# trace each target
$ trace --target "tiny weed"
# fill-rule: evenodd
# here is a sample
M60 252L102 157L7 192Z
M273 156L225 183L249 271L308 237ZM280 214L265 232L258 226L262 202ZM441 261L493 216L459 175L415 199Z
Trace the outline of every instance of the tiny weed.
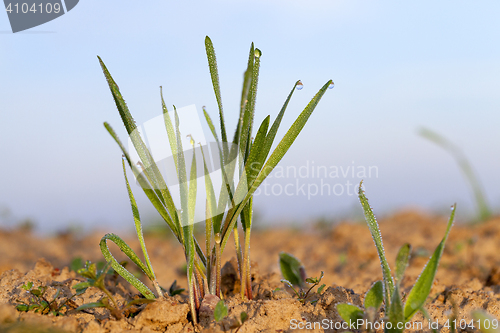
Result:
M168 291L168 295L170 296L174 296L180 294L186 290L182 288L181 288L177 285L177 281L175 279L174 281L170 287Z
M220 300L217 304L214 310L214 319L218 322L222 321L228 314L228 309L223 300Z
M299 259L285 252L281 252L279 255L279 260L281 272L284 278L280 281L292 289L301 303L305 303L306 300L313 288L319 285L324 275L323 270L321 273L319 278L305 278L306 274L305 269ZM326 285L323 284L317 288L317 294L321 294ZM315 304L316 300L310 302ZM280 290L277 287L275 291Z
M50 300L46 297L46 293L48 288L47 286L40 286L34 289L33 282L26 282L21 288L27 291L31 296L28 303L21 302L21 304L17 304L15 308L19 311L24 312L34 311L35 313L46 314L52 314L55 316L60 316L65 314L70 308L68 304L72 298L80 294L78 292L65 300L61 302L57 302L60 295L61 290L62 289L58 288L52 300Z
M107 288L105 281L106 275L114 273L110 263L105 264L103 268L97 269L98 265L87 260L85 267L81 268L76 272L87 280L77 284L72 288L76 289L77 294L82 294L90 287L95 287L107 295L97 302L88 303L80 306L75 310L80 311L87 309L103 307L108 309L115 319L121 319L124 315L125 311L129 309L131 306L153 302L155 300L151 300L142 298L131 301L122 306L119 306L112 294ZM122 267L125 264L121 263Z
M393 277L386 258L382 242L382 237L375 217L362 188L362 181L359 188L359 198L364 211L366 220L376 246L382 268L383 280L375 283L366 294L364 306L365 311L354 305L345 303L337 304L337 310L342 319L348 323L363 319L372 323L376 321L376 315L383 301L385 301L385 308L386 324L384 328L385 332L404 332L404 326L418 311L425 312L424 304L429 295L446 241L454 220L456 205L452 206L452 210L445 235L434 252L408 295L403 305L400 289L400 285L410 258L411 248L410 244L406 244L401 247L397 255L395 276Z

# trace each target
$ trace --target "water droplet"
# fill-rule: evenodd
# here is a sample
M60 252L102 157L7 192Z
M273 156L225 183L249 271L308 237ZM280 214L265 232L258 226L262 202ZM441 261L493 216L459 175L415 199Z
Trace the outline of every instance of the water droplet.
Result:
M185 136L190 138L190 143L194 148L195 142L191 134L187 134L189 135Z
M299 80L297 84L296 85L296 89L298 90L302 90L303 88L303 83Z
M451 205L450 210L453 211L454 207L454 205Z
M334 82L331 82L329 86L328 85L328 89L333 89L334 87Z
M259 49L255 49L254 54L256 58L260 58L262 54L262 53Z

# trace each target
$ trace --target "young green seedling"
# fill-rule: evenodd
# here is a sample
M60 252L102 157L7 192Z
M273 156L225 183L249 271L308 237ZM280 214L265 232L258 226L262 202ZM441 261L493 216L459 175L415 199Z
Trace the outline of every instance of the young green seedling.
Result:
M137 299L127 303L120 307L110 291L107 289L105 281L106 276L113 270L110 266L110 263L106 264L103 268L98 269L96 264L89 261L87 261L85 267L78 269L78 273L87 280L79 283L74 286L73 287L79 295L83 293L90 287L95 287L107 295L97 302L88 303L80 306L75 310L79 311L94 308L102 307L107 308L116 319L122 319L125 310L134 305L149 303L155 301L150 299ZM125 264L120 263L120 267Z
M220 300L216 305L215 309L214 310L214 318L216 322L219 322L223 320L228 314L228 309L223 300Z
M439 134L426 128L422 128L419 132L421 136L433 142L451 154L456 161L463 174L469 183L475 199L478 211L478 221L486 221L492 215L491 210L486 200L483 187L476 175L469 161L461 150L454 144Z
M452 206L452 210L445 234L408 295L405 304L403 304L400 290L400 284L409 261L411 250L411 246L408 244L403 245L398 253L396 261L396 270L395 279L391 276L391 271L385 256L385 251L382 242L382 237L375 217L362 188L362 181L359 187L358 195L365 214L365 218L373 238L378 253L382 268L383 280L377 283L369 290L365 299L365 311L352 304L338 304L337 307L339 314L346 322L352 321L356 322L359 319L374 319L373 312L369 314L368 308L374 308L377 312L383 298L385 302L385 308L386 322L384 328L385 332L403 332L405 323L409 322L416 312L424 310L424 304L430 292L444 248L445 244L454 220L456 205Z
M252 222L253 194L288 151L327 89L333 87L333 81L329 81L318 91L271 153L271 149L283 116L296 87L301 83L297 80L276 119L270 128L270 116L266 117L259 127L254 139L252 135L261 51L251 46L244 78L238 121L232 142L228 141L222 103L215 52L211 40L207 35L205 44L211 78L219 111L220 129L220 140L210 117L204 108L205 118L217 144L220 161L222 181L219 198L215 197L215 191L202 148L195 146L195 142L191 136L193 155L189 172L187 168L182 143L182 137L179 128L179 120L175 106L172 119L172 113L168 111L160 89L165 126L177 174L180 194L180 207L174 203L169 189L149 149L137 131L137 127L116 83L100 58L100 63L124 125L139 157L138 165L133 162L127 150L109 124L104 124L107 130L119 146L138 183L184 249L186 260L189 297L193 321L197 321L197 310L205 294L209 293L220 296L221 255L233 231L240 276L242 297L252 298L250 266L250 233ZM138 236L146 263L142 262L127 244L114 234L107 234L101 241L101 249L106 259L120 275L137 288L146 298L151 299L162 295L146 251L137 206L124 171ZM205 206L206 214L205 254L193 234L193 227L197 193L196 151L202 153L206 194ZM115 260L107 248L106 240L112 240L151 280L156 290L156 295ZM244 234L244 244L240 245L237 224L239 218ZM235 184L234 179L238 172L240 180ZM237 159L239 163L228 163Z
M23 312L34 311L35 313L46 314L52 314L55 316L65 315L64 314L62 309L69 310L68 304L73 297L82 294L77 292L77 293L68 298L61 302L57 302L60 295L61 289L57 287L56 293L51 301L47 299L46 294L48 287L46 286L40 286L37 288L33 288L33 282L30 281L24 284L20 287L27 291L31 296L28 303L20 302L22 303L16 305L16 309Z
M285 252L281 252L279 255L279 260L281 272L284 278L280 281L292 289L301 303L305 303L305 301L314 287L318 286L324 275L323 270L321 273L319 278L306 278L306 274L305 269L299 259ZM317 294L321 294L326 285L322 284L317 290ZM316 300L310 302L312 303L316 302Z

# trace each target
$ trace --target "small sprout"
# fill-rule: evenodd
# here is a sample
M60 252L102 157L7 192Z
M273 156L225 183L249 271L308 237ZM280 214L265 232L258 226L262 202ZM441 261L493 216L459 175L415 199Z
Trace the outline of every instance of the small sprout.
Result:
M323 290L326 286L327 285L323 284L317 289L317 293L320 294L321 294Z
M169 296L174 296L180 294L186 290L182 288L181 288L177 285L177 281L175 279L174 281L170 287L168 291Z
M281 279L281 282L285 284L291 288L297 296L299 301L304 304L306 299L309 295L313 288L317 286L321 281L324 275L324 274L323 270L319 278L307 278L306 277L305 282L312 285L307 291L302 288L296 289L293 284L289 281L285 279ZM317 289L317 293L320 294L323 289L324 289L326 285L324 284ZM310 303L314 303L318 300L314 300Z
M222 321L228 314L228 309L223 300L220 300L217 304L214 310L214 319L218 322Z
M240 316L240 320L241 326L248 318L248 314L245 312L241 312Z
M24 312L34 311L35 313L46 314L52 313L55 316L65 315L64 314L63 310L68 310L68 306L67 303L74 297L79 294L75 294L63 301L58 302L61 290L58 288L52 300L48 300L45 294L48 288L47 286L40 286L33 290L33 282L30 281L22 285L21 288L27 291L27 292L34 297L30 297L28 304L22 302L16 305L16 309L19 311Z
M383 281L377 281L367 293L365 299L365 311L362 310L355 306L346 303L337 305L337 309L342 318L346 321L355 319L361 316L372 322L376 319L376 312L385 298L385 316L393 327L409 322L418 310L422 312L427 319L424 305L430 293L431 289L444 248L445 244L453 223L456 209L456 205L452 206L452 210L451 214L444 237L437 247L408 295L404 305L399 287L409 261L411 250L411 246L408 244L403 245L399 251L396 260L396 272L394 281L388 262L386 258L381 235L378 224L364 192L361 181L359 188L359 198L365 214L365 218L375 244L379 257L382 269ZM402 328L397 332L403 332Z
M24 284L23 283L23 287L22 285L21 288L27 291L30 291L31 290L33 286L33 282L29 281L31 282L28 282Z
M87 280L77 284L72 288L76 290L77 295L84 293L89 287L95 287L102 291L106 296L99 301L85 304L75 310L80 311L85 309L103 307L107 308L116 319L121 319L124 315L124 311L132 305L137 304L138 299L125 304L124 306L120 307L112 295L112 293L107 289L105 281L106 276L110 274L115 274L115 271L110 267L111 263L103 264L102 267L98 269L96 264L89 261L87 261L84 267L78 270L78 273ZM149 302L146 298L141 303Z

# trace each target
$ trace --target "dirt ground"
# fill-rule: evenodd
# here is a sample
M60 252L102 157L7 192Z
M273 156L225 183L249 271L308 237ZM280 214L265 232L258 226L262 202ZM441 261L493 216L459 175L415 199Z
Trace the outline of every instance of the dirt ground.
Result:
M21 286L30 281L36 286L47 286L46 297L51 301L58 290L62 291L57 299L64 300L74 294L72 286L84 280L67 266L77 257L95 262L104 260L98 246L102 233L95 233L80 237L71 232L43 239L23 229L0 231L0 332L245 332L293 332L304 326L306 331L335 332L335 323L342 322L336 310L336 304L346 302L361 306L366 292L373 283L382 278L378 257L366 223L346 221L335 225L324 224L304 229L256 230L252 232L251 248L254 299L243 301L237 295L240 286L232 259L235 251L228 246L224 253L223 289L229 314L223 321L216 323L210 310L200 314L200 324L194 325L188 307L186 293L162 299L153 303L134 306L126 313L128 317L117 320L105 308L89 309L79 313L71 309L86 303L99 301L105 294L92 286L84 294L72 298L68 311L59 316L17 311L15 305L29 301L29 296ZM472 309L484 309L496 318L500 318L500 217L479 225L453 225L426 308L433 321L439 321L439 330L447 332L444 322L455 312L457 320L470 323ZM444 234L448 217L433 215L415 211L405 211L379 220L388 261L393 267L398 248L407 242L413 246L412 255L403 283L403 292L407 294ZM168 289L174 280L182 287L186 287L182 247L172 238L146 234L146 244L160 285ZM324 282L327 287L319 294L313 292L304 304L282 286L277 257L281 250L290 253L303 261L308 276L315 277L324 271ZM115 279L111 275L106 282L120 304L138 297L138 292L121 278ZM430 331L426 320L417 314L413 321L424 325L422 330L417 326L410 331ZM139 243L131 236L124 239L140 254ZM248 320L239 327L237 319L243 311L248 314ZM118 259L125 259L117 247L110 243L110 248ZM458 331L477 331L477 327L468 327ZM329 327L319 327L319 323L329 322Z

